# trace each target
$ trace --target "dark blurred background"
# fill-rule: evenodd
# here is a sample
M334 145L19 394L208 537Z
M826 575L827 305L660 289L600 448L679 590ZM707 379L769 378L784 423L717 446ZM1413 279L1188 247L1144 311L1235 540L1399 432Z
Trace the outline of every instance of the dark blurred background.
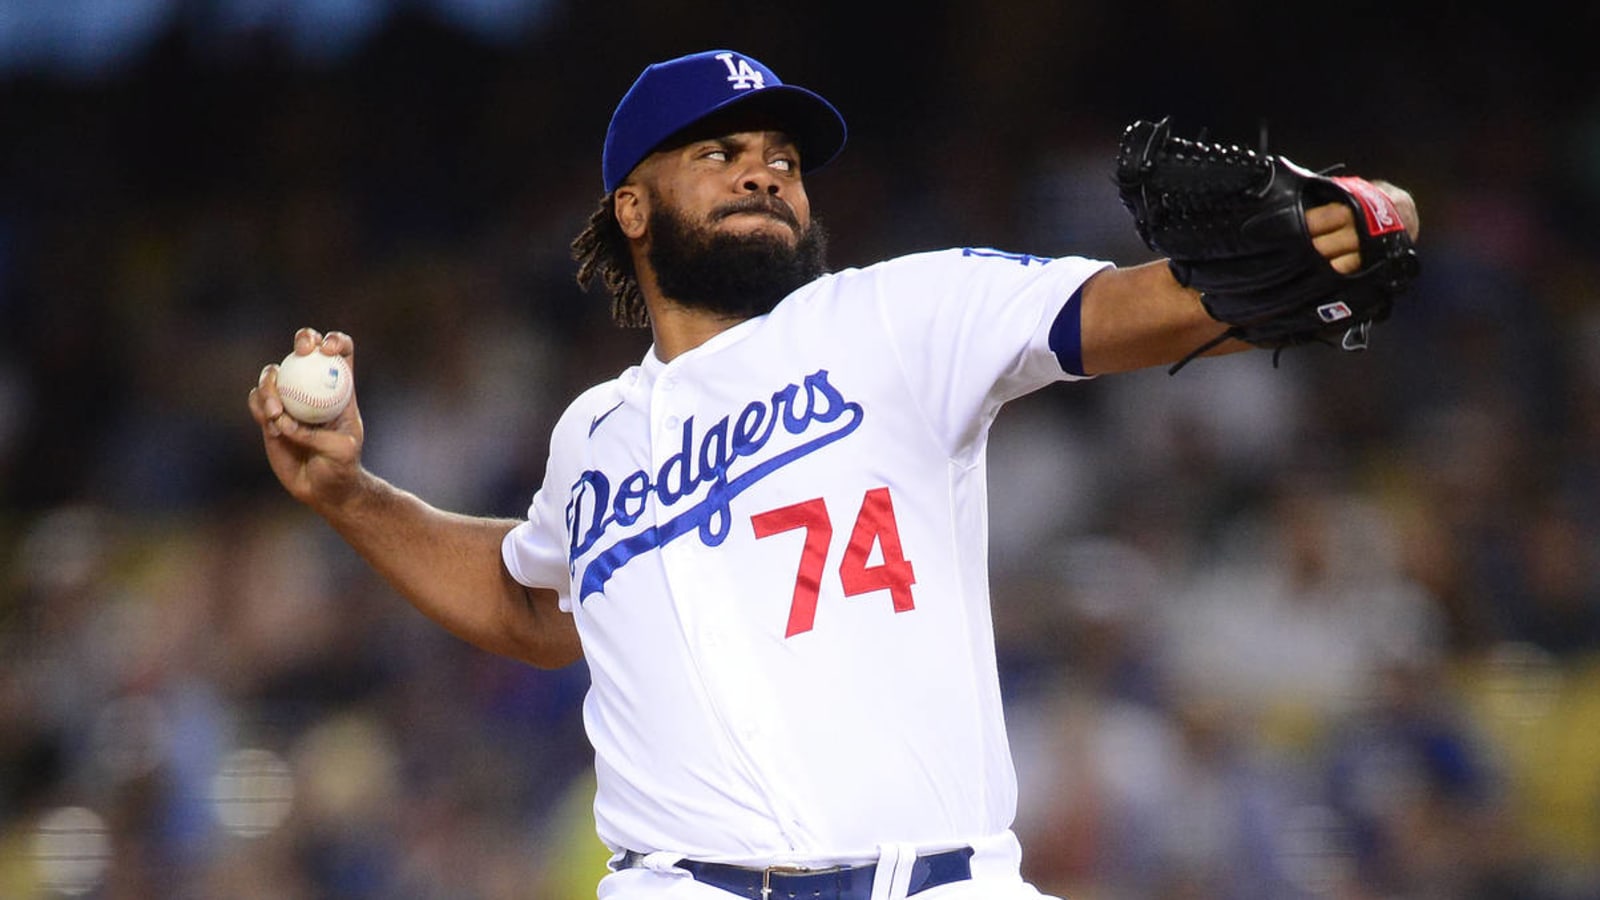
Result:
M1592 55L1598 7L1259 2L756 3L533 0L0 0L0 898L591 898L606 856L590 830L591 758L578 715L586 671L537 672L472 650L423 621L270 478L244 395L302 324L355 334L370 467L437 504L468 512L520 516L541 476L550 424L573 394L637 361L649 336L609 325L606 298L577 291L566 247L600 197L599 148L611 107L647 62L716 46L741 49L836 102L853 129L847 153L808 183L839 268L925 248L966 245L1146 261L1108 180L1111 149L1126 122L1171 114L1179 130L1270 147L1316 169L1336 164L1407 186L1422 207L1424 277L1362 355L1317 348L1240 356L1055 388L1016 402L997 423L991 454L993 588L1030 879L1072 898L1600 898L1600 70Z

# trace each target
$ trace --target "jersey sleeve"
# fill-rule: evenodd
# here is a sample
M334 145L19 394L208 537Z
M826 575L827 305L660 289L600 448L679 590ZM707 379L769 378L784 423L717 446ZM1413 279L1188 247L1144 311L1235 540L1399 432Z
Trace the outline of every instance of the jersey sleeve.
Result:
M1079 257L1048 258L976 248L967 248L912 255L884 264L872 291L888 343L906 379L917 386L929 422L950 441L955 455L976 445L972 443L1005 402L1055 382L1086 377L1063 368L1063 359L1078 359L1077 321L1063 322L1060 318L1079 314L1075 298L1085 281L1111 263Z
M555 589L561 609L571 612L571 574L566 516L566 505L569 491L561 477L572 468L562 456L578 444L573 435L574 422L580 420L591 394L608 386L599 386L574 402L552 431L551 450L543 482L531 500L526 520L512 528L502 541L502 557L507 570L514 580L527 587Z
M567 558L563 511L552 501L557 495L548 479L536 493L530 505L527 519L514 527L502 541L502 555L506 568L515 581L527 587L550 588L557 591L562 609L569 610L570 580Z

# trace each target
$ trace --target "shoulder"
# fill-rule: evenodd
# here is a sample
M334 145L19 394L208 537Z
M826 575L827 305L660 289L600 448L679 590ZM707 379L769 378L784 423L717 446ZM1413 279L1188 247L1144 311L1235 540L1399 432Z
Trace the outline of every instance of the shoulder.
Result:
M858 308L858 301L864 298L894 305L931 306L941 299L954 300L984 295L1004 296L1033 288L1065 285L1069 290L1107 263L1079 257L1052 257L985 247L959 247L908 253L865 266L842 269L823 276L793 293L777 309L802 310L820 305L834 305L840 309Z
M587 432L594 419L612 409L623 401L627 385L637 378L637 367L632 367L614 378L594 385L585 390L571 401L556 423L554 433L557 439L577 428Z
M906 253L866 265L843 269L824 276L815 283L826 283L831 280L848 282L865 278L907 276L923 272L938 271L961 265L977 254L991 252L969 248L946 248Z
M986 272L1026 270L1041 270L1071 263L1072 257L1052 257L985 247L958 247L915 252L893 257L867 266L844 269L824 276L801 291L879 279L894 280L932 280L940 282L953 276L971 275L977 277Z
M937 285L948 278L970 251L959 248L916 252L894 257L867 265L848 267L825 274L789 295L778 308L807 306L881 292L886 288L900 288Z

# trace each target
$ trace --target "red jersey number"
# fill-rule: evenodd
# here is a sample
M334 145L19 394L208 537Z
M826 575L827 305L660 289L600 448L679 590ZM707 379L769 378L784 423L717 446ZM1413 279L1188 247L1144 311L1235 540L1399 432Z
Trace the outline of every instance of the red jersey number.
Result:
M888 590L896 613L914 609L912 589L915 579L912 563L905 557L888 487L867 490L845 548L838 572L844 595L848 597ZM833 529L824 499L817 498L751 516L752 525L757 539L803 527L807 533L800 558L785 636L789 638L814 628L816 608ZM881 562L869 566L874 546L880 550Z

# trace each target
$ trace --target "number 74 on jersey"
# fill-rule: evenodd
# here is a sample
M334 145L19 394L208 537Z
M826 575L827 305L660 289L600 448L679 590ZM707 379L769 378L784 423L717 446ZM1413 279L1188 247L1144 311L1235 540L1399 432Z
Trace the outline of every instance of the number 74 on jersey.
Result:
M904 555L889 489L882 487L867 490L843 551L843 556L837 570L844 595L848 597L888 590L896 613L914 610L912 587L915 581L912 563ZM759 539L797 529L805 531L785 636L789 638L812 629L833 535L832 521L824 499L820 497L753 515L751 519L755 535ZM874 545L880 549L881 563L868 565Z

